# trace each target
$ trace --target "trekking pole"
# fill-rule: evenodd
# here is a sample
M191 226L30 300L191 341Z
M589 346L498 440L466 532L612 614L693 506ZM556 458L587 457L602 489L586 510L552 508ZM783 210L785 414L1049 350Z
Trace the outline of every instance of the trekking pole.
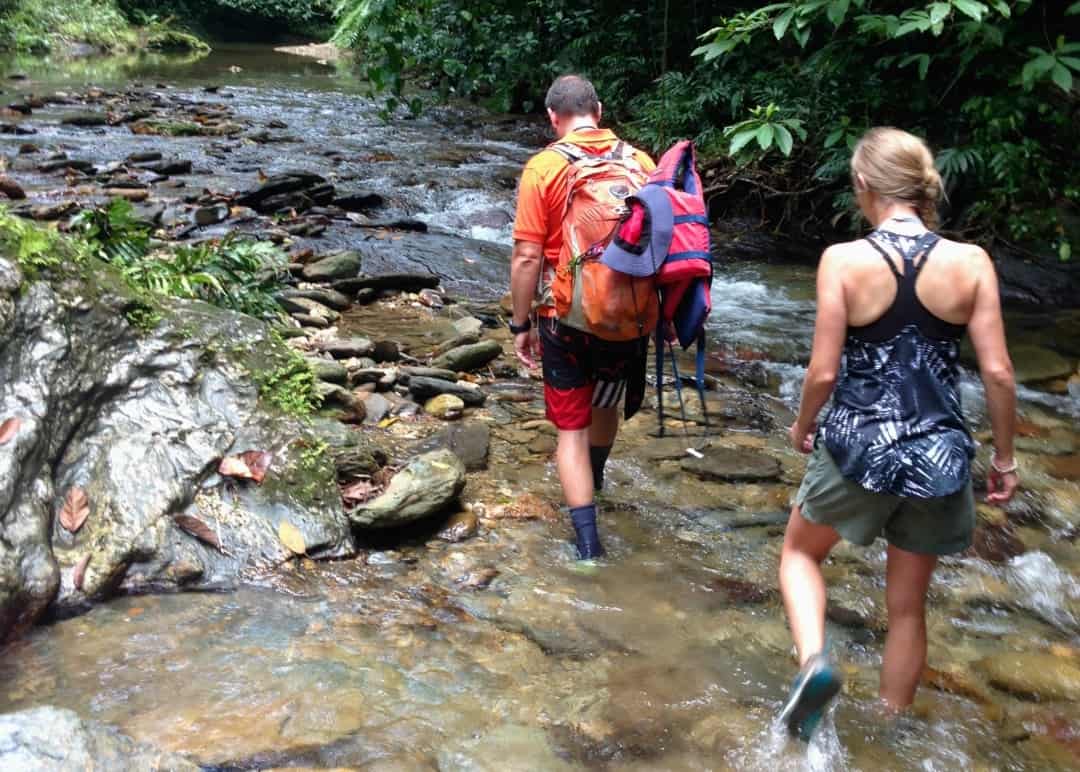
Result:
M682 391L681 377L678 368L674 347L670 340L666 342L669 348L673 374L675 381L676 392L678 400L684 435L688 442L690 438L687 426L688 422Z

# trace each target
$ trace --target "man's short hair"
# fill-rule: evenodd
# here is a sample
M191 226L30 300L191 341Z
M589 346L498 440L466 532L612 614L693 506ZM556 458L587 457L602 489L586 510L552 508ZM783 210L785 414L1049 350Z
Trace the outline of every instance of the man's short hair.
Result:
M560 116L595 116L599 113L600 105L598 97L594 87L590 81L576 74L562 75L554 81L547 93L545 101L545 106Z

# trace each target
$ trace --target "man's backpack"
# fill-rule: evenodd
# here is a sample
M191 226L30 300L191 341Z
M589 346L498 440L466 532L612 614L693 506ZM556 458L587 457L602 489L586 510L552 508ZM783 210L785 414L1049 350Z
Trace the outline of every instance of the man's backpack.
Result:
M558 319L564 324L611 341L628 341L650 335L655 329L659 315L659 302L654 277L634 277L607 267L599 260L627 209L626 200L644 185L648 176L634 157L634 149L620 141L609 153L593 155L571 143L555 143L549 147L570 162L567 197L562 224L563 244L549 289Z

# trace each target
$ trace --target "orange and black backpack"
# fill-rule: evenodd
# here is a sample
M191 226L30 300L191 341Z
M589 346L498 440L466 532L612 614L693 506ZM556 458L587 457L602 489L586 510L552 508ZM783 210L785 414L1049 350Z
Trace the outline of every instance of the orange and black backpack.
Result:
M636 277L611 269L599 261L616 228L628 211L627 200L645 184L649 176L637 161L632 147L620 140L610 152L595 155L571 143L561 142L548 146L567 160L570 165L562 225L563 245L553 272L545 269L541 279L541 301L553 305L560 322L606 340L627 341L650 335L655 330L660 311L655 277Z

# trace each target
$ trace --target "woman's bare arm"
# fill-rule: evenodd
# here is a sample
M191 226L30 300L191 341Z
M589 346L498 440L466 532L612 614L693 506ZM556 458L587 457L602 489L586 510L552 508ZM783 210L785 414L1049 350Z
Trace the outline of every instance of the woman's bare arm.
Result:
M822 255L817 276L817 312L811 358L804 382L798 417L791 431L793 445L803 452L810 452L814 428L820 411L831 395L838 376L847 328L847 309L842 277L842 259L838 256L835 248L829 248Z
M1016 416L1016 388L1013 368L1006 344L997 277L992 263L985 251L979 249L978 266L978 279L973 313L968 325L968 332L975 350L982 380L984 384L992 431L997 464L1003 469L1014 465L1014 439ZM1005 504L1011 497L1019 480L1015 474L1003 475L992 469L990 474L988 502Z

